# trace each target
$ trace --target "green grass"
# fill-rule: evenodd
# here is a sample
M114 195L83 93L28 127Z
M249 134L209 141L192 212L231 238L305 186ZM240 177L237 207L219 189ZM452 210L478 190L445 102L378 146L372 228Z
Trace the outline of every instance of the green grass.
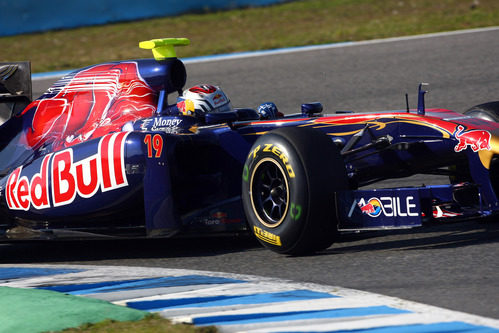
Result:
M90 333L135 333L139 332L146 333L216 333L217 329L213 326L200 327L196 327L192 325L178 324L173 324L168 320L163 318L156 314L152 314L139 321L127 321L121 322L117 321L107 320L94 324L85 324L77 328L67 329L60 332L65 333L79 333L83 332Z
M138 41L167 37L186 37L191 39L192 45L178 50L179 57L185 57L327 43L382 38L499 25L499 1L495 0L342 0L302 0L273 6L199 14L191 14L168 18L161 18L131 22L0 38L0 62L31 60L33 73L78 68L91 64L115 60L151 57L150 51L138 49Z

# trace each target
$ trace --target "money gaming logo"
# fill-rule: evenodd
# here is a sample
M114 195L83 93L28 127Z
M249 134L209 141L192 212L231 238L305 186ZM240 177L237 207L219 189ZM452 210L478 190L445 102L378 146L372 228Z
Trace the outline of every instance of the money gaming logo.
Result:
M367 201L367 203L363 200L361 200L358 204L363 214L366 214L372 217L377 217L381 214L382 210L382 205L379 199L375 198L372 198Z

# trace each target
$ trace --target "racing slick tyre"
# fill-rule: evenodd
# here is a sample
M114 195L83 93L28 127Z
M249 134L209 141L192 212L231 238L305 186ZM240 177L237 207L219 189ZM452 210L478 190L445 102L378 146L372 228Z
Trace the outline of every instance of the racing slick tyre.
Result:
M499 122L499 101L493 101L495 102L490 102L478 105L475 106L465 111L464 114L477 118L495 122Z
M330 246L337 236L337 223L335 200L335 192L347 189L348 184L345 166L339 150L329 137L321 131L309 128L288 127L274 130L260 137L254 144L248 156L243 169L242 192L243 205L249 226L260 242L266 247L278 253L297 255L309 253L324 249Z

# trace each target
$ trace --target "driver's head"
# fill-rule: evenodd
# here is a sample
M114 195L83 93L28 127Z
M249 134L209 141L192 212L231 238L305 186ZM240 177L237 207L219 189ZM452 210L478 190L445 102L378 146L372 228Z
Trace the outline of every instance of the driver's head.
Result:
M182 96L179 96L177 100L177 106L180 113L184 115L199 116L206 114L204 113L219 112L223 112L232 111L232 107L230 101L222 90L218 87L210 85L196 85L183 92Z

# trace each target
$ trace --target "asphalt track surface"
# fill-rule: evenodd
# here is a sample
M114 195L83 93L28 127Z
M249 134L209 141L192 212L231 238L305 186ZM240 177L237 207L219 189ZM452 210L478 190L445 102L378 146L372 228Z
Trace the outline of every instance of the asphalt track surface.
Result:
M303 257L282 256L263 249L251 238L230 238L110 241L43 243L27 243L0 245L0 263L52 263L161 267L205 270L266 276L351 288L378 293L493 318L499 318L499 225L498 221L478 222L426 226L416 230L376 232L344 235L339 242L319 254ZM299 112L301 102L322 101L327 112L339 110L370 111L388 109L405 109L405 92L409 93L410 107L416 107L416 93L419 82L430 82L426 107L444 107L461 112L476 104L499 99L499 30L349 45L313 50L187 64L188 86L199 83L219 84L231 99L234 106L255 107L262 102L274 101L284 113ZM53 80L34 81L35 95L40 94ZM410 182L422 183L441 182L442 178L415 177ZM395 180L391 185L398 186L408 184L406 180Z

